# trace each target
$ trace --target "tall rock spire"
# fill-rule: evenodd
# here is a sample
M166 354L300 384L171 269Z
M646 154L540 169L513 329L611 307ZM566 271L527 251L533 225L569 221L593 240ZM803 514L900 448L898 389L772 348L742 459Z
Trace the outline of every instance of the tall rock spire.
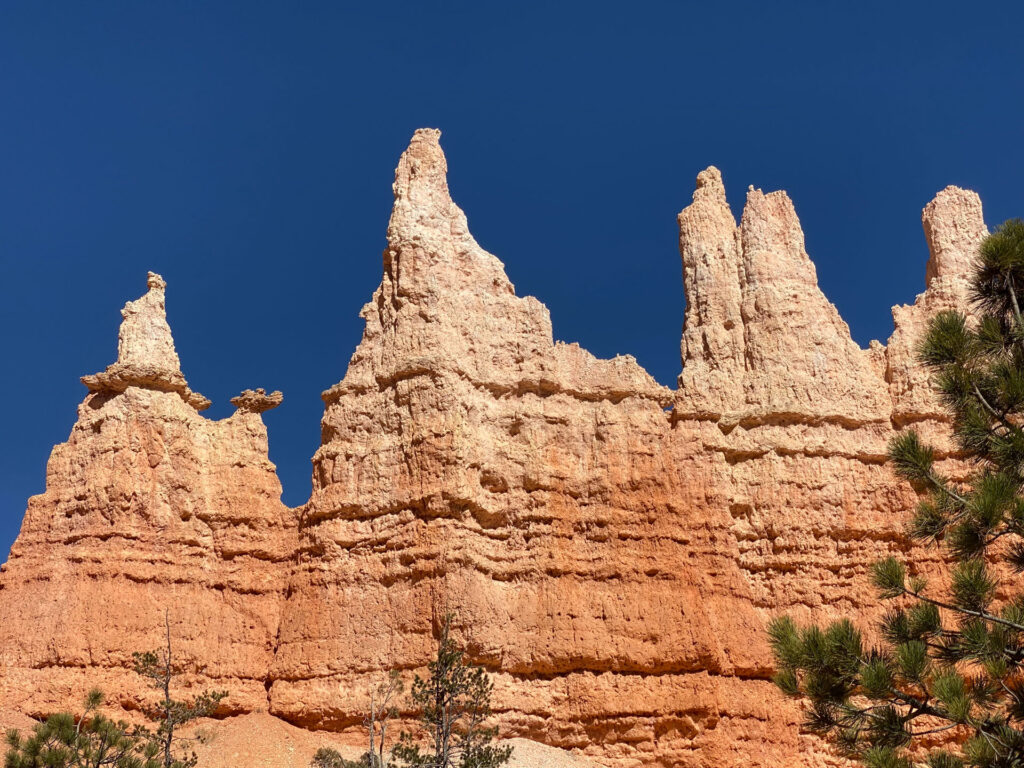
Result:
M929 288L937 280L949 283L959 283L961 288L967 286L980 242L989 234L984 222L981 200L977 193L954 186L948 186L926 205L922 212L922 223L929 250L930 256L926 269L926 283ZM966 299L966 293L957 298Z
M166 282L157 273L149 272L147 276L147 293L139 299L127 302L121 312L123 319L118 336L118 362L125 367L148 367L169 372L171 376L180 376L180 362L175 349L171 330L166 320L165 299Z
M785 414L801 419L824 419L858 423L888 419L889 407L880 369L874 366L869 351L861 349L851 338L849 328L818 286L815 267L806 252L803 232L792 202L784 191L766 193L750 188L740 227L743 259L742 281L744 330L748 375L744 385L747 402L758 413Z
M439 143L440 130L419 129L398 162L393 186L394 204L388 228L381 283L370 302L363 307L364 333L343 380L323 394L329 404L346 392L374 390L405 377L453 375L497 391L549 389L565 372L576 377L573 388L605 388L616 395L642 391L653 397L669 400L668 392L631 360L600 361L572 346L554 344L549 310L536 298L517 296L500 260L480 247L470 232L464 212L451 200L446 179L447 163Z
M784 191L767 193L750 188L739 228L732 217L718 170L711 166L699 175L693 202L678 216L687 305L682 346L683 370L679 379L679 415L754 422L766 417L816 421L823 419L854 423L887 419L889 406L880 369L873 360L871 352L860 349L850 338L849 328L818 287L815 269L805 250L804 236L793 205Z
M720 171L712 165L698 175L692 204L678 215L680 253L682 257L687 300L681 351L683 370L679 378L680 390L684 392L689 409L712 417L741 406L744 363L744 348L740 285L740 254L735 220L728 205Z
M521 348L519 363L528 351L538 352L552 343L550 318L545 308L533 298L517 298L500 260L483 250L470 234L465 215L450 197L446 178L447 164L439 143L440 130L419 129L399 161L393 186L394 204L387 232L388 245L383 255L383 274L379 288L361 313L366 322L363 339L352 358L344 381L324 395L329 399L341 388L362 388L427 368L461 373L480 381L517 380L521 368L509 346Z
M123 320L118 334L118 360L103 372L82 377L82 382L92 391L122 392L131 386L177 393L198 411L210 406L210 401L202 395L189 389L181 370L171 331L166 319L165 300L166 283L160 275L149 271L147 281L148 292L136 301L129 301L121 311Z
M917 347L931 317L943 310L970 311L968 297L972 265L981 243L988 234L983 215L981 200L975 192L950 186L937 194L922 210L922 223L929 250L929 258L926 269L926 290L917 296L914 305L893 306L894 331L887 346L887 377L893 402L893 419L898 424L914 422L924 419L948 420L947 412L933 389L929 371L915 360Z
M462 293L482 291L490 295L511 296L515 291L499 260L481 248L470 233L465 213L451 200L447 182L447 162L439 143L440 131L435 129L418 129L396 167L393 186L394 202L387 233L388 248L384 255L385 270L393 281L395 294L403 298L424 301L450 291Z

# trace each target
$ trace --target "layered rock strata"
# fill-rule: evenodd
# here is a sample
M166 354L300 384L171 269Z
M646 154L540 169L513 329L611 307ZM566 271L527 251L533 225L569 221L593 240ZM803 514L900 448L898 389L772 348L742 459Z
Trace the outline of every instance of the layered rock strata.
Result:
M867 630L883 609L868 582L867 566L892 553L931 572L943 569L936 549L912 549L902 530L916 499L908 486L897 482L884 462L888 441L910 424L942 449L949 450L947 420L931 389L928 374L916 361L916 346L930 317L942 309L965 309L970 261L987 232L977 194L950 186L923 210L923 224L930 252L926 290L912 306L893 307L895 330L887 348L874 341L866 351L852 343L848 328L818 288L794 209L785 193L750 190L739 227L731 217L716 169L701 173L693 204L680 214L680 243L689 300L683 344L684 367L674 417L677 430L695 433L708 453L702 466L714 466L716 454L725 462L715 474L721 496L733 519L731 528L753 603L765 620L784 611L803 621L824 621L842 616L856 617ZM801 765L841 765L818 740L806 738L801 747ZM717 383L705 389L704 379Z
M130 672L132 652L162 647L165 611L174 637L174 654L196 684L230 691L223 711L250 711L266 706L265 687L275 643L289 560L295 550L296 518L280 501L281 487L268 456L267 431L257 409L242 406L231 418L211 422L196 411L210 402L187 387L165 315L165 282L150 272L147 294L123 308L117 361L100 374L82 377L89 390L68 441L55 447L47 466L45 493L30 499L19 535L0 578L0 696L6 706L34 715L78 702L87 689L97 685L122 706L132 710L148 692L143 681Z
M357 732L370 684L388 669L422 669L447 612L473 660L488 667L495 682L495 716L503 733L585 753L608 766L823 766L840 764L821 743L799 734L799 710L775 695L764 622L782 611L813 621L856 613L867 623L879 610L866 583L865 565L883 554L909 552L901 527L915 499L883 463L888 439L910 424L942 442L949 428L913 351L929 317L942 308L964 307L970 259L986 232L977 195L950 187L923 211L928 246L927 289L912 306L894 308L895 332L887 347L860 348L819 288L793 205L785 193L751 189L737 225L716 168L704 170L678 224L687 302L678 390L661 387L630 356L601 361L577 346L553 341L549 313L536 299L517 297L500 261L479 247L449 193L438 131L418 131L398 165L381 285L362 311L365 332L342 381L328 390L310 501L292 514L282 506L259 412L280 403L280 392L243 391L232 418L213 423L195 412L206 401L186 387L163 314L163 282L151 275L149 294L126 307L117 364L85 381L90 390L70 440L51 456L46 493L31 500L22 531L0 583L1 695L26 711L41 711L93 682L115 689L129 707L141 688L124 669L129 652L152 644L163 606L196 606L171 616L197 680L228 689L231 711L263 710L304 727ZM912 553L916 562L936 562L934 551Z
M735 677L766 674L762 632L743 579L725 505L714 504L713 479L699 467L701 450L688 436L674 440L667 411L673 397L628 357L599 361L578 346L553 343L549 313L535 298L517 298L499 260L479 248L447 190L445 161L435 131L420 131L398 164L382 284L362 312L367 328L343 380L324 394L323 444L314 458L314 488L301 528L303 552L285 609L271 692L271 711L294 722L341 727L359 722L366 674L426 664L437 623L446 611L455 611L458 633L474 658L495 671L497 709L508 732L578 749L599 743L606 758L653 757L678 764L710 745L700 734L719 728L740 742L743 728L763 729L765 684L757 682L745 693Z

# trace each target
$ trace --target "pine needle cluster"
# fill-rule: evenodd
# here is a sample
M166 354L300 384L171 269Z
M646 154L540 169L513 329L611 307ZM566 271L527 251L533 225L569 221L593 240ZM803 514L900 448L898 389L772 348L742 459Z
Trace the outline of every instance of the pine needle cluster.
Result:
M69 713L53 714L35 727L30 735L24 736L17 730L8 731L5 768L36 768L42 766L49 768L162 768L159 745L145 729L131 727L125 722L111 720L98 711L103 702L103 695L98 689L87 694L83 713L76 716Z
M954 482L936 468L936 452L908 430L890 443L889 456L897 474L911 483L923 496L907 530L915 540L942 545L954 562L949 587L939 592L893 557L874 564L871 579L881 598L895 602L880 624L881 647L868 648L852 622L843 619L826 627L798 627L788 616L775 619L769 629L777 666L776 685L788 695L808 699L807 729L832 738L843 752L873 768L910 768L913 764L939 768L1007 768L1024 766L1024 594L999 579L1024 572L1024 324L1024 220L1010 220L987 238L979 250L971 297L977 320L971 323L962 312L943 312L933 319L919 349L919 359L932 370L936 388L950 414L954 439L973 470L965 482ZM939 740L948 731L950 747L932 750L916 764L910 756L923 754L923 743Z
M151 705L143 705L142 712L158 726L155 731L108 718L99 712L104 700L102 692L95 688L87 695L83 714L75 715L65 712L52 714L34 727L31 735L25 737L16 729L6 733L7 750L4 768L194 768L198 761L196 754L180 755L177 746L181 739L179 728L194 720L212 714L227 694L223 692L204 692L191 701L178 701L171 697L172 684L179 673L173 662L169 616L165 611L166 645L164 649L133 654L134 672L148 679L161 693L161 700Z

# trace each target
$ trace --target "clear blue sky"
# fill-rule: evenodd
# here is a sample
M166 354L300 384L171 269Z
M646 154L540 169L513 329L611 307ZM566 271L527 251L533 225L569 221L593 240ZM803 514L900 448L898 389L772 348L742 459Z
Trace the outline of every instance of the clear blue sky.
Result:
M185 372L193 387L214 399L211 417L230 415L228 399L247 386L283 389L285 405L265 416L287 503L298 506L309 494L310 458L319 441L320 392L341 378L362 330L357 313L378 282L394 165L415 127L440 127L449 160L451 188L479 242L502 259L520 295L535 294L551 309L556 337L581 343L600 357L632 352L658 380L674 385L684 304L674 215L689 202L697 171L718 164L737 214L748 185L791 192L823 287L862 344L891 333L890 305L911 301L923 287L926 252L919 221L921 207L947 183L978 190L990 225L1024 213L1023 3L877 2L465 3L31 2L0 5L0 334L5 407L0 437L0 560L18 531L27 496L41 491L50 446L66 439L85 391L77 379L114 361L120 306L143 292L148 268L169 281L168 312Z

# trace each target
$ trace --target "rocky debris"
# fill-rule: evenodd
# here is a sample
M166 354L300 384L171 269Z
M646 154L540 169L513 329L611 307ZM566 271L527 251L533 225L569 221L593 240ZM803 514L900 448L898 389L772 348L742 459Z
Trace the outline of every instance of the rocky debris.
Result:
M346 759L357 762L367 749L358 734L341 735L327 731L313 731L295 726L262 711L218 719L202 719L189 724L181 731L198 758L197 768L308 768L317 750L326 747L337 751ZM570 752L525 739L516 738L498 742L514 749L506 768L599 768L600 764ZM4 733L14 727L24 735L30 732L38 722L20 713L0 711L0 727ZM0 760L4 758L6 744L0 743Z
M577 345L553 342L548 310L532 297L517 297L500 261L479 247L450 195L438 131L420 130L399 162L380 286L362 310L365 331L342 380L324 392L323 440L313 459L313 493L301 510L284 509L259 413L280 403L281 393L247 389L232 401L245 416L210 422L195 412L164 316L164 283L152 274L147 295L125 307L117 364L92 377L72 435L50 456L46 493L31 499L20 536L0 578L0 705L33 714L74 700L97 683L132 711L145 688L126 671L131 651L157 644L158 618L167 606L195 683L229 690L226 713L270 713L296 726L330 731L347 744L357 737L371 684L389 669L420 670L428 663L443 614L455 610L455 636L493 675L495 719L505 737L525 738L581 754L605 766L839 766L843 762L798 727L803 715L774 691L764 622L782 611L807 621L859 614L867 627L881 609L868 585L867 564L892 552L937 567L936 551L911 549L901 530L916 498L885 466L886 442L909 423L941 442L948 428L913 351L927 320L939 309L964 306L971 258L986 230L976 194L947 188L923 212L930 251L926 290L912 306L894 308L895 330L889 344L860 349L819 287L793 204L785 193L750 189L739 225L728 206L721 174L713 167L699 173L692 203L678 217L687 303L678 391L658 385L629 355L601 361Z
M254 713L216 721L202 720L198 726L189 729L188 736L196 736L197 768L308 768L316 751L323 747L333 748L348 760L357 761L366 752L366 745L359 740L323 731L311 731L294 726L264 713ZM513 754L506 768L598 768L599 764L562 750L524 739L513 739L503 742L513 747Z
M229 401L241 412L259 414L277 407L283 402L283 395L281 391L273 391L268 395L263 387L255 390L247 389Z

